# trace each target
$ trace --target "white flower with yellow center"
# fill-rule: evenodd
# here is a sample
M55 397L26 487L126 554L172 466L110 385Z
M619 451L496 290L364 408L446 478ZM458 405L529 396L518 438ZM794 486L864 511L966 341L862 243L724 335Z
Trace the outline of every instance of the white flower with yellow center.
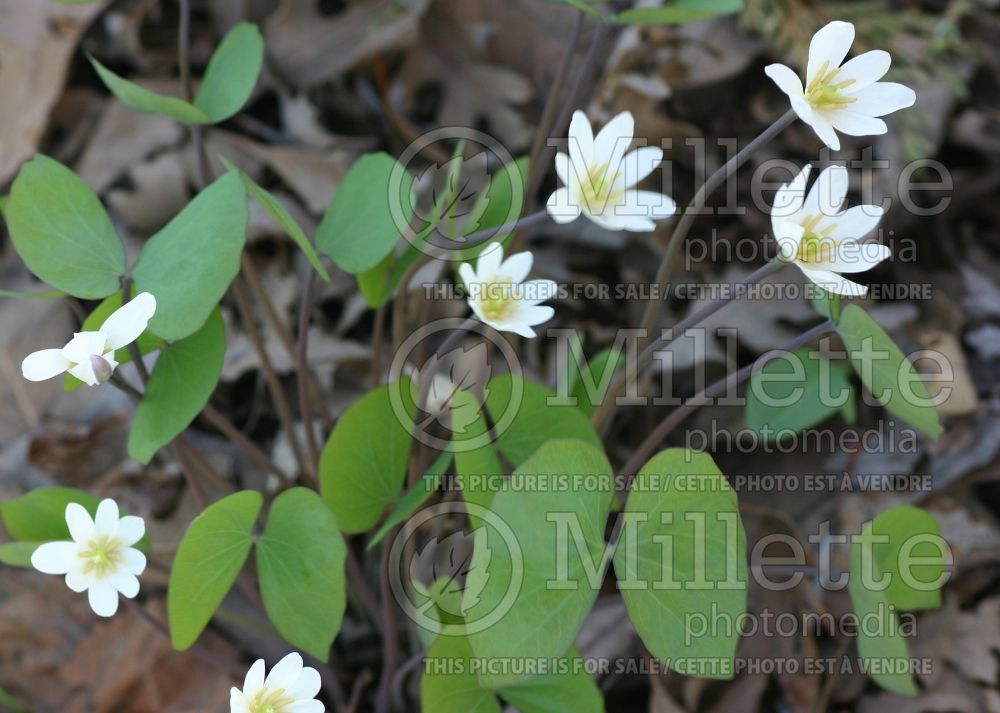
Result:
M140 551L132 547L144 536L145 528L142 518L131 516L119 517L119 510L115 501L106 498L99 505L93 519L82 505L73 502L67 505L64 515L73 541L59 541L42 544L34 552L30 560L34 568L46 574L64 575L67 586L75 592L87 591L90 606L98 616L109 617L117 613L119 593L128 598L134 598L139 590L138 576L145 570L146 558Z
M829 292L847 296L862 296L868 289L843 277L840 273L853 273L867 271L889 257L890 249L878 243L860 241L878 227L883 214L882 207L870 205L857 206L841 212L848 190L848 173L846 167L834 166L823 171L807 195L805 191L811 167L807 164L792 182L783 186L776 194L771 216L773 233L780 247L782 259L796 264L811 281Z
M251 667L246 676L242 691L235 687L231 688L231 713L325 713L325 707L323 703L314 699L321 687L321 680L317 670L304 666L302 657L297 653L290 653L279 661L265 678L265 664L263 659L258 659Z
M80 332L75 334L72 340L61 349L48 349L37 351L27 356L22 363L22 375L30 381L43 381L67 372L87 384L93 386L108 381L118 364L115 358L115 351L135 341L145 330L156 309L156 300L151 293L141 293L110 315L96 332Z
M524 281L533 266L533 256L529 251L512 255L504 261L501 243L490 243L479 255L476 269L466 262L460 265L459 272L468 294L468 303L477 317L483 322L500 331L510 331L529 338L536 336L533 326L546 322L554 315L554 308L539 304L555 296L558 286L551 280L538 280Z
M656 226L654 220L669 217L676 212L676 204L670 197L658 192L637 190L633 187L651 174L662 159L663 153L659 147L646 146L626 154L634 135L634 120L631 112L623 112L610 120L596 136L584 112L576 111L569 128L568 153L557 152L555 163L556 173L564 185L553 193L547 203L547 211L556 223L569 223L584 215L599 226L612 231L653 231Z
M844 62L855 38L854 24L835 20L821 29L812 38L809 50L805 87L794 70L782 64L771 64L764 69L766 73L790 99L792 107L800 119L810 125L825 144L836 151L841 147L837 131L850 136L880 135L887 132L887 125L880 117L913 105L916 99L915 91L901 84L879 81L887 72L892 61L889 53L882 50L872 50Z

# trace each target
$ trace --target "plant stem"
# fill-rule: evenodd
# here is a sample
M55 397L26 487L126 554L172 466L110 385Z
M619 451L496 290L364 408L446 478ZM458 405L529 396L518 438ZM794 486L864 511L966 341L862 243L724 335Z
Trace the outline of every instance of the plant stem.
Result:
M708 197L757 151L768 143L795 120L796 116L793 110L789 110L762 133L712 174L698 190L680 217L669 240L655 278L658 288L657 295L659 299L648 302L640 325L647 335L655 327L662 302L667 296L673 264L679 248L689 233L697 214L695 209L702 207Z
M705 400L713 398L748 379L774 356L792 351L806 345L833 329L832 321L827 320L803 333L780 348L767 352L752 363L715 382L688 399L680 406L673 410L642 442L620 472L631 482L640 467L647 462L655 450L671 431L700 406L705 405Z
M258 464L263 470L271 472L283 480L289 477L270 457L227 418L213 406L207 404L200 414L209 423L243 450L249 458Z
M682 320L669 329L670 337L661 335L643 349L637 357L636 374L641 374L644 369L651 364L655 353L679 337L692 327L707 319L732 301L741 293L742 289L758 282L784 265L779 259L773 259L731 287L730 295L723 299L715 300ZM611 384L600 405L592 415L592 423L597 427L602 426L616 405L616 400L629 377L626 371L617 376Z
M383 665L374 707L375 713L388 713L391 707L392 684L399 658L398 630L395 603L389 582L389 544L395 535L398 528L394 528L387 536L382 545L382 559L380 569L383 630Z
M305 430L305 439L309 456L309 474L314 482L318 484L317 476L319 459L319 453L309 400L309 391L310 373L307 360L309 319L312 305L312 296L315 277L314 271L310 268L304 282L300 303L298 323L298 341L296 351L296 376L300 414Z

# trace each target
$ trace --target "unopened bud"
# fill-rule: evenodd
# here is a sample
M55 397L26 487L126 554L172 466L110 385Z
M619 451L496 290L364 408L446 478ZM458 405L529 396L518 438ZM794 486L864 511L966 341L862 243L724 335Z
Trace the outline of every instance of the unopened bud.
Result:
M96 355L91 355L90 359L93 371L98 384L102 384L108 381L112 375L112 367L103 357Z

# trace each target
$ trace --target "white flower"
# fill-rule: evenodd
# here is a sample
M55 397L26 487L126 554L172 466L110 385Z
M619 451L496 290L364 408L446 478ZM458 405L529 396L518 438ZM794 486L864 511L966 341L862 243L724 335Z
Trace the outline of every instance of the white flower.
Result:
M652 219L669 217L676 212L676 204L670 197L657 192L634 190L634 186L651 174L662 159L663 153L659 147L646 146L626 154L634 133L634 120L631 112L623 112L615 117L595 136L584 112L576 111L569 128L568 146L569 154L560 152L555 156L556 173L564 185L551 195L546 208L556 223L568 223L583 215L607 230L650 231L656 227Z
M265 664L263 659L258 659L251 667L246 676L242 691L235 687L231 688L231 713L325 713L325 707L323 703L314 699L321 687L321 680L318 672L313 668L304 666L302 657L297 653L290 653L278 662L265 679Z
M152 294L144 292L139 294L110 315L96 332L75 332L73 339L61 349L45 349L30 354L22 361L22 375L30 381L43 381L67 372L87 384L93 386L107 381L118 364L114 357L115 351L133 342L143 333L156 308L156 301Z
M850 136L880 135L887 132L887 125L880 117L913 105L916 99L915 91L901 84L877 81L887 73L891 62L890 54L882 50L873 50L855 57L842 65L854 41L855 29L852 23L835 21L820 29L810 42L805 88L793 69L781 64L771 64L764 69L766 73L791 100L791 104L798 117L811 126L826 145L835 151L841 147L837 131Z
M777 192L772 210L772 229L780 247L782 259L796 264L810 280L829 292L849 296L862 296L868 289L845 278L840 274L867 271L890 256L889 248L878 243L859 242L877 227L883 214L882 207L871 205L858 206L840 212L848 191L848 173L846 167L834 166L823 171L806 196L805 189L811 167L807 164L795 179Z
M554 314L554 308L539 304L555 296L558 287L552 280L535 280L523 282L532 268L533 258L531 252L521 252L503 260L503 250L500 243L491 243L480 253L475 271L467 262L460 265L459 272L468 293L468 303L477 317L497 330L510 331L529 338L537 335L531 327L548 321Z
M143 518L128 516L120 518L117 504L109 498L99 503L94 520L82 505L75 503L67 504L65 518L73 541L60 541L43 544L36 549L31 558L32 567L44 573L64 575L67 586L75 592L87 591L90 605L98 616L109 617L117 613L119 593L128 598L134 598L139 590L138 576L145 570L146 558L139 550L131 547L143 537L145 530Z

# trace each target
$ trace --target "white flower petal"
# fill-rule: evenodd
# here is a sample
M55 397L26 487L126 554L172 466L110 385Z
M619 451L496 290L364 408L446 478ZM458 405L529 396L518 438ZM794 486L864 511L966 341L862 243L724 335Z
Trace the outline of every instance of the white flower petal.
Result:
M506 321L502 322L486 322L491 326L499 331L503 331L512 332L526 338L533 338L537 336L535 331L529 326L519 321Z
M859 244L854 241L848 241L847 245L838 246L837 254L831 259L825 261L816 269L823 269L839 273L856 273L868 271L891 256L891 250L886 246L875 242Z
M325 707L322 702L315 700L301 700L289 705L286 709L288 713L325 713Z
M127 598L131 599L138 595L140 587L139 581L136 576L124 568L120 568L108 574L107 579L117 591Z
M860 297L867 293L867 287L855 283L834 272L820 269L811 269L801 268L806 277L819 286L829 292L846 296Z
M300 654L294 652L287 655L278 662L267 676L264 682L265 687L271 689L283 688L286 689L290 686L293 685L303 670L303 660Z
M503 259L503 249L501 244L497 242L492 242L485 247L480 253L477 261L476 272L479 280L486 281L491 280L497 273Z
M471 265L467 263L462 263L459 267L459 276L467 289L472 285L478 282L478 278L475 271Z
M110 315L100 328L100 332L106 337L108 349L117 349L125 346L136 340L145 330L156 309L156 298L150 293L144 292L137 295Z
M842 239L847 238L859 240L867 236L876 229L883 216L883 210L880 206L868 205L854 206L835 217L836 228L830 236L836 239Z
M832 150L840 150L840 141L837 134L825 112L821 112L813 111L810 118L803 117L801 113L799 115L815 132L821 141Z
M800 211L804 203L806 194L806 188L811 170L811 164L806 164L790 183L784 185L776 192L771 210L773 228L777 218L787 218L797 215Z
M630 187L636 185L653 173L662 160L664 152L659 147L649 146L643 146L625 155L621 163L620 179L624 187Z
M106 350L106 336L100 332L79 332L74 334L73 338L63 349L63 356L75 364L88 363L91 355L102 356Z
M831 217L837 215L846 198L849 186L849 178L847 169L842 166L831 166L822 171L806 197L802 210L803 216L814 216L819 215Z
M824 69L829 70L840 67L847 55L855 38L855 29L853 24L841 21L835 21L828 24L815 33L810 44L806 78L806 86L810 84L818 72Z
M800 224L787 220L779 220L777 221L772 221L772 230L774 234L774 238L778 245L782 257L786 260L793 260L797 254L801 240L804 235L804 229Z
M263 687L265 678L265 663L263 659L257 659L248 671L244 681L243 689L243 693L246 698L252 700Z
M286 694L297 699L312 699L318 694L321 688L321 677L316 669L309 667L304 667L298 677L293 684L286 689Z
M532 326L542 324L549 321L554 315L555 311L551 306L543 305L524 305L516 312L516 317L519 322L528 326Z
M119 518L119 509L117 503L113 500L109 498L105 498L99 503L94 520L96 535L111 538L115 536L118 530Z
M533 255L529 252L525 251L510 256L502 263L496 272L496 277L502 280L506 278L515 283L520 283L526 278L531 269L533 262Z
M834 80L836 84L852 81L853 83L844 87L843 92L848 95L857 93L881 79L887 72L891 63L891 56L885 50L871 50L851 59L843 65Z
M76 378L89 386L97 386L100 382L95 373L92 363L88 357L85 361L76 364L67 371Z
M29 354L22 362L21 368L23 377L31 381L43 381L54 377L67 371L72 364L63 354L63 349L45 349Z
M120 540L123 545L130 546L138 542L145 535L145 527L143 518L133 516L125 516L120 519L117 525L117 530L116 539Z
M66 574L65 578L65 582L68 588L75 592L80 593L87 590L95 582L95 577L92 571L84 571L83 559L79 559L79 564L75 564Z
M230 713L250 713L247 701L242 692L236 687L231 687L230 708Z
M111 617L117 612L119 601L118 592L110 581L106 579L94 581L88 589L88 601L93 611L98 615L104 617Z
M555 170L558 177L563 184L564 185L568 185L570 181L571 171L573 170L570 165L570 159L567 153L558 152L555 157Z
M851 110L861 114L876 117L884 116L899 110L913 106L916 100L916 93L910 88L902 84L890 82L879 82L858 92L854 97L855 101L851 106Z
M775 63L766 66L764 70L766 75L773 80L780 90L790 97L801 97L804 93L802 82L794 70L783 64Z
M95 532L95 524L89 513L83 506L78 503L68 503L65 512L65 517L71 536L75 542L83 544L94 538Z
M593 160L589 165L594 168L606 163L609 172L614 171L619 167L624 156L634 138L634 119L630 111L625 111L612 118L601 130L595 138Z
M816 115L811 105L802 97L793 95L790 99L791 106L800 119L814 128L813 123L815 121Z
M632 217L636 216L653 219L661 219L669 217L675 214L677 208L676 203L670 196L654 191L630 190L625 193L623 204L615 210L616 214Z
M574 112L568 132L568 153L574 168L586 176L586 167L591 164L594 154L594 137L589 120L584 112L578 110Z
M601 214L587 216L595 223L606 230L614 232L624 231L637 232L649 232L656 229L656 224L650 219L644 216L634 215L620 215L615 212L615 207L610 207Z
M523 296L522 303L528 305L538 304L553 298L558 294L558 286L554 281L547 279L537 279L523 283L520 293Z
M552 193L547 202L546 208L549 215L557 224L564 224L572 222L581 216L582 208L577 201L571 199L571 193L568 187L562 187Z
M841 110L831 115L833 125L837 131L850 136L858 136L881 135L887 133L888 129L884 120L847 110Z
M31 557L31 564L37 570L45 574L64 575L72 569L78 556L79 547L76 543L67 541L59 541L42 544L34 551Z
M137 576L142 574L145 569L147 562L145 555L140 551L131 547L125 547L120 550L122 558L122 565L133 574Z

